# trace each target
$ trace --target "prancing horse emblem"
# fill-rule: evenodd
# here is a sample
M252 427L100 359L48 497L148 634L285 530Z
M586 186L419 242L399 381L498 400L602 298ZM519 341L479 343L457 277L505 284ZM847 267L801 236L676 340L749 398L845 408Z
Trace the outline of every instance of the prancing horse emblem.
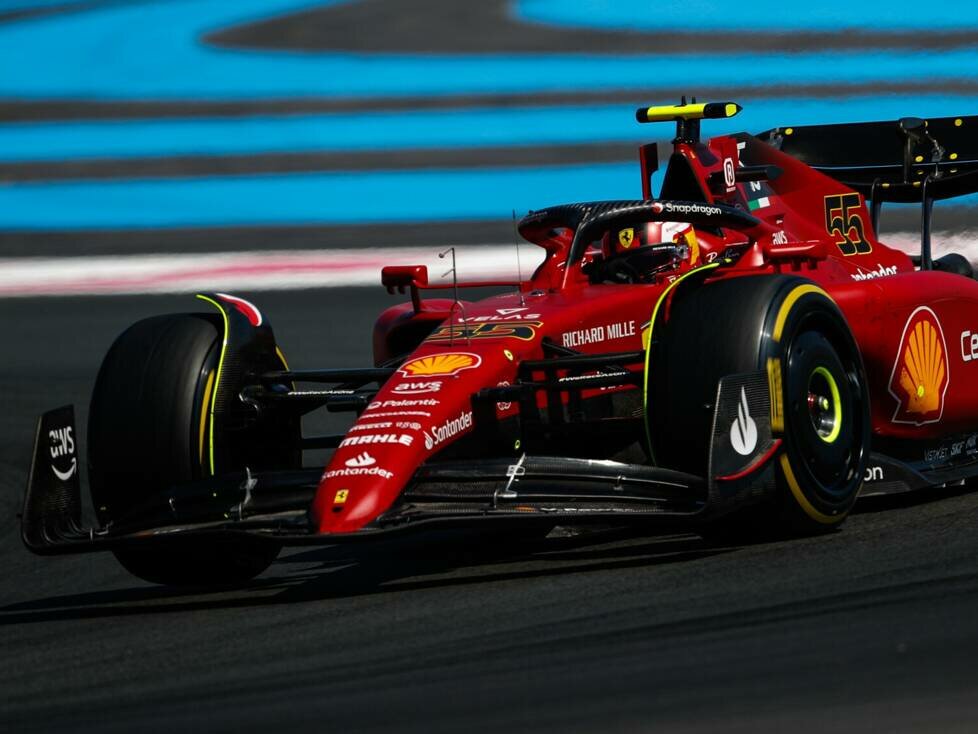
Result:
M618 237L620 245L626 249L630 248L634 241L634 228L627 228L619 231Z

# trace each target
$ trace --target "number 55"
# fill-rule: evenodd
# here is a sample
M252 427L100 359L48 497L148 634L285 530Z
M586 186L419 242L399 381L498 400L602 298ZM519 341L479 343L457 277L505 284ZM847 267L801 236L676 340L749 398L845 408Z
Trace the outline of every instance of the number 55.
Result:
M857 211L860 206L860 196L856 193L826 196L824 200L826 231L835 238L835 242L843 255L865 254L872 251L872 247L865 235L865 228L861 214Z

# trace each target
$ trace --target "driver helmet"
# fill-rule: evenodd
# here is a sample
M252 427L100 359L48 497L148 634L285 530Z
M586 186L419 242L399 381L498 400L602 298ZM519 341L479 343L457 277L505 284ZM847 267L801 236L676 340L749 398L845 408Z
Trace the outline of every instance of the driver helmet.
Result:
M606 240L604 250L608 257L631 251L645 246L663 244L681 244L689 247L691 263L695 264L699 258L699 250L695 231L692 225L686 222L645 222L635 226L609 231L605 236Z

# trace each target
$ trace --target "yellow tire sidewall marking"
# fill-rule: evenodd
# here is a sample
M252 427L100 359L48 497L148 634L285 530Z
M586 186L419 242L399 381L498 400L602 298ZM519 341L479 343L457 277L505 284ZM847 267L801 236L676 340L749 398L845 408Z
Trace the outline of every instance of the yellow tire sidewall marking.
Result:
M216 370L212 370L208 375L206 380L204 392L200 410L199 441L199 464L203 470L205 467L205 448L206 430L209 412L210 400L215 380Z
M799 506L811 519L822 524L829 525L838 524L845 518L845 514L829 515L821 512L814 507L805 495L797 481L787 455L782 453L780 457L780 462L782 473L791 492Z
M780 457L780 466L785 480L799 507L813 520L821 524L830 525L839 524L844 518L846 514L832 515L825 514L816 509L805 495L796 478L787 455L783 452ZM783 301L776 317L772 338L776 343L780 342L789 313L796 302L802 297L811 293L817 293L834 303L829 295L821 288L813 284L807 283L796 286Z
M803 284L795 287L784 300L779 309L775 322L772 338L775 342L780 343L784 327L788 316L795 302L803 296L812 293L820 294L830 301L834 303L829 295L821 288L813 284Z
M214 414L216 401L227 348L229 331L229 322L227 314L220 304L205 295L198 294L196 297L209 303L216 307L221 314L224 326L222 338L221 351L214 384L213 395L210 402L209 411L209 469L211 475L215 475L214 438Z

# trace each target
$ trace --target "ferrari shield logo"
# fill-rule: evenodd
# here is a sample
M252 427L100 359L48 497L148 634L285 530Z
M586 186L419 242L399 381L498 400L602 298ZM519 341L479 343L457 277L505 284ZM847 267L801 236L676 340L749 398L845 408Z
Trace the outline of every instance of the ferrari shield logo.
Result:
M619 231L618 236L620 246L626 249L631 247L634 241L634 228L627 228Z
M940 323L935 313L927 307L919 307L912 313L905 326L890 379L889 392L899 403L892 419L893 423L908 423L918 425L936 422L941 419L945 394L949 383L949 368L946 343Z

